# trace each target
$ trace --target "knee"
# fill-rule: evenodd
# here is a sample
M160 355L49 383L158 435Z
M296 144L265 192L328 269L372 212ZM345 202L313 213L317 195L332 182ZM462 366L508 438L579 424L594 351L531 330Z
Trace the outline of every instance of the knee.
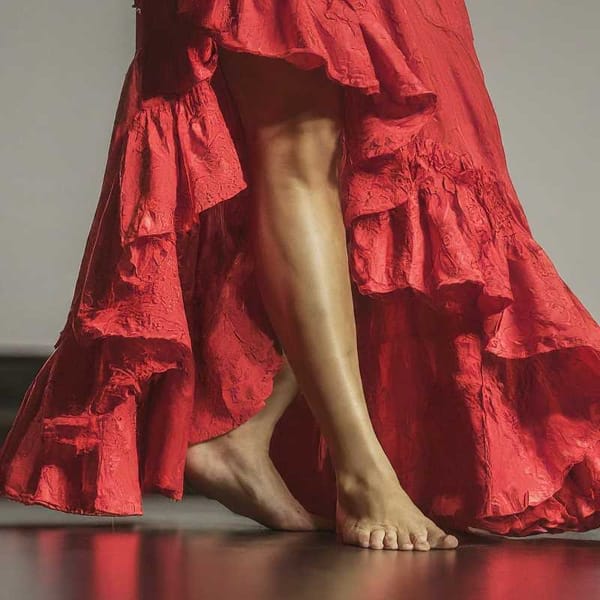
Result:
M245 134L251 168L253 175L270 177L293 176L307 183L321 184L324 177L331 177L333 170L332 165L337 166L341 152L342 104L342 86L327 77L324 68L300 69L283 59L268 58L244 52L232 52L220 48L220 62L239 111Z
M342 152L341 123L338 115L315 114L305 111L254 128L249 138L253 163L261 170L263 176L292 177L308 186L317 186L337 181L337 169Z

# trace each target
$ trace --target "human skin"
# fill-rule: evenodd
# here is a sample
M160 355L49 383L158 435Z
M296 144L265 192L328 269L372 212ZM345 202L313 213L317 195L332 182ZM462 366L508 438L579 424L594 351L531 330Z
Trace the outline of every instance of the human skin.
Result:
M257 279L263 303L288 360L265 410L228 434L190 447L185 472L202 489L232 508L275 528L304 529L328 528L327 522L307 513L291 495L268 458L268 440L279 417L293 398L299 384L327 442L336 474L337 501L335 523L331 524L340 542L375 549L415 550L452 549L458 545L457 538L444 532L414 504L402 487L372 427L361 382L346 241L338 184L338 167L341 155L342 88L320 69L300 70L286 61L219 48L219 62L242 121L248 152L247 171L252 200L250 223ZM251 469L249 456L260 468Z

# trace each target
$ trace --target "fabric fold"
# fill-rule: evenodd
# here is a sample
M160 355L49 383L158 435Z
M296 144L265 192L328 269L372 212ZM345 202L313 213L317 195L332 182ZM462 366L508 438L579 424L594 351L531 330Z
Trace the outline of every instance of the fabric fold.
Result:
M110 142L105 175L67 320L52 353L28 389L0 455L0 493L12 499L82 514L142 515L142 493L157 492L181 500L186 447L219 435L245 422L264 407L284 357L259 294L248 233L249 191L244 173L247 153L237 111L218 66L220 47L287 60L299 68L321 68L343 88L344 118L340 186L364 390L375 429L402 483L415 502L442 525L455 528L477 527L515 535L600 527L600 327L562 279L533 235L506 170L495 117L490 111L463 4L441 9L438 3L330 0L226 2L222 0L138 0L138 47L125 79ZM300 392L276 428L270 454L295 495L312 511L330 517L335 509L335 476L325 441Z

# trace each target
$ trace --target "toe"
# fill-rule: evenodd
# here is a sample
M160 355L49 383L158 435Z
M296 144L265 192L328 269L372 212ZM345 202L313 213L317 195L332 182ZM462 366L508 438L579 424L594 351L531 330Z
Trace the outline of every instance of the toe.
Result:
M437 547L440 547L446 549L452 549L456 548L459 544L458 540L455 536L450 534L446 534L443 539L442 541L442 545Z
M449 549L457 547L458 543L458 540L455 536L448 534L439 527L432 521L427 525L428 539L431 548L436 548Z
M431 548L444 548L447 542L445 541L447 536L445 532L441 529L435 525L427 527L428 534L428 538L427 538Z
M398 548L398 543L397 532L394 528L389 528L385 530L385 536L383 542L384 549L388 549L397 550Z
M383 541L386 533L384 529L375 529L371 531L370 538L370 547L374 549L383 549L384 545Z
M369 529L361 528L356 528L349 537L348 540L351 544L357 545L366 548L368 548L370 544L370 537L371 533Z
M410 538L408 531L402 530L398 530L397 536L398 544L398 548L401 550L413 550L413 544Z
M430 545L427 538L427 530L416 530L411 532L410 537L413 544L415 550L426 551L430 550Z

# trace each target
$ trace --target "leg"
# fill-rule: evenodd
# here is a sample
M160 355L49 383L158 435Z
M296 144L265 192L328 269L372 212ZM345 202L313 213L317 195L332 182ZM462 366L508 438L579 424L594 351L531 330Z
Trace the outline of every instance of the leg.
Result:
M342 541L363 546L427 550L432 547L449 548L457 546L456 538L445 534L415 506L401 487L394 471L378 441L370 421L360 377L346 243L338 189L337 168L340 155L341 88L326 78L322 70L302 71L285 62L245 54L222 51L219 58L239 109L250 150L249 178L253 193L252 233L256 258L258 282L266 308L291 365L330 447L337 477L338 499L336 526Z

